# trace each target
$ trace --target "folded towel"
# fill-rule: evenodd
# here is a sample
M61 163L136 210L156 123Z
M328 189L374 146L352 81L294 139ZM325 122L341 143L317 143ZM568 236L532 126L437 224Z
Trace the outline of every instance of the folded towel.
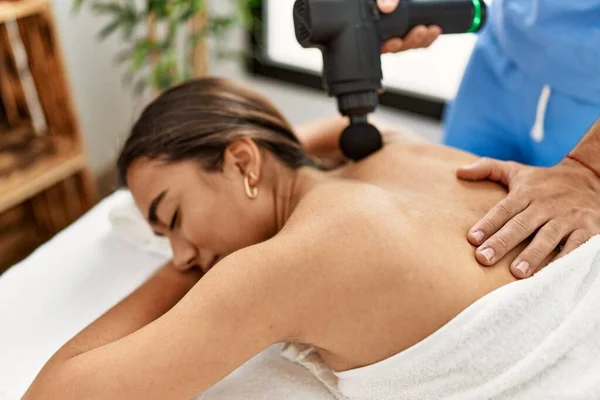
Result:
M531 278L506 285L481 298L439 330L412 347L386 360L361 368L334 374L339 379L333 392L351 399L461 399L562 399L600 399L600 236L596 236L567 256L554 262ZM296 361L302 363L320 379L325 367L318 357L296 357ZM306 348L290 344L297 349L285 349L286 353L311 354Z
M142 215L137 208L130 193L128 191L122 202L110 210L109 215L109 220L115 233L121 238L135 247L148 253L161 256L167 259L172 259L172 252L169 241L163 237L156 236Z
M300 365L304 367L328 389L330 393L334 395L337 400L345 400L345 397L339 392L337 379L333 372L325 365L315 349L311 346L307 345L287 343L282 346L281 353L282 357L292 362Z

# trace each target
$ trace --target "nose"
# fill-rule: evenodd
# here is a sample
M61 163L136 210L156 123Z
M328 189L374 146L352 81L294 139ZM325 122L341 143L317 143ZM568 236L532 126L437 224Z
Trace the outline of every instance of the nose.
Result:
M184 271L189 269L196 265L197 259L198 254L196 248L192 244L181 238L175 237L171 237L170 241L173 253L173 261L176 268L181 271Z

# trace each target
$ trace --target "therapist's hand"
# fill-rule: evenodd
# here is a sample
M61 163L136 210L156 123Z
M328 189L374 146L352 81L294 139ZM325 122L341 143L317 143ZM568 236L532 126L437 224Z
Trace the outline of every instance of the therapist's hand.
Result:
M428 27L420 25L412 29L404 39L398 38L391 39L385 42L382 48L382 53L396 53L404 50L429 47L437 38L442 32L441 28L434 26ZM380 10L384 13L390 13L395 10L401 0L378 0L377 2Z
M485 266L494 265L510 251L535 232L534 240L511 262L510 271L517 278L525 278L531 276L540 265L556 248L560 244L564 245L557 258L567 254L600 232L600 179L593 172L577 162L567 158L556 166L549 168L536 168L513 162L504 162L483 158L473 164L459 169L457 176L462 179L478 181L486 179L498 182L508 187L510 194L486 214L484 218L475 224L468 234L469 242L478 247L475 254L476 259Z

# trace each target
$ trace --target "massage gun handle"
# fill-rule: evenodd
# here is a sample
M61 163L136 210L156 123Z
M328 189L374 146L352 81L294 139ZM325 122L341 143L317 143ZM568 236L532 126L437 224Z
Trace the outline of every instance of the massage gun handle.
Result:
M474 32L484 25L486 14L486 6L483 0L402 0L397 8L393 13L382 16L378 23L381 34L384 41L394 37L403 37L413 28L418 25L430 26L434 25L439 26L444 34Z

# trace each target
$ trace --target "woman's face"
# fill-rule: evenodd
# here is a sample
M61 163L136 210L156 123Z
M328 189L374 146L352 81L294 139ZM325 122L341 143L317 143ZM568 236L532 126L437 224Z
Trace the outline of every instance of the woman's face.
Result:
M167 237L171 243L175 266L182 271L199 266L205 273L219 260L237 250L266 240L276 233L273 203L260 182L259 171L256 161L260 164L260 154L255 154L259 160L252 160L252 155L241 153L231 152L229 148L226 153L222 172L205 172L196 161L186 161L169 163L159 160L137 159L128 170L128 183L138 208L150 224L156 234ZM251 172L258 177L259 182L250 178L250 185L259 188L259 196L255 200L248 197L245 190L244 179Z

